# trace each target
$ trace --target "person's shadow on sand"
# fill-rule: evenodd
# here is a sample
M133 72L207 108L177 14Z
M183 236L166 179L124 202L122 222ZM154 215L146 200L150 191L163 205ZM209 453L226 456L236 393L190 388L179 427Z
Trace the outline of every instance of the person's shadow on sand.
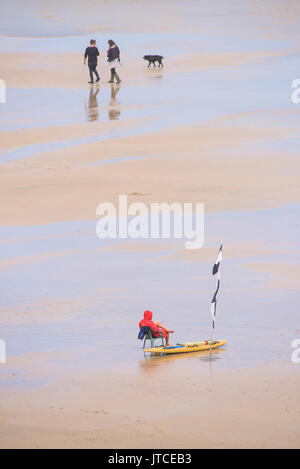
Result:
M120 101L117 101L116 97L120 89L120 86L117 86L111 85L111 96L110 105L113 108L109 109L108 114L110 120L117 120L120 118L121 110L114 107L121 103L118 102Z
M95 121L98 120L99 116L99 108L97 98L98 92L99 94L100 89L99 87L93 88L95 87L91 86L90 91L88 103L88 104L87 108L86 106L87 120L91 121Z

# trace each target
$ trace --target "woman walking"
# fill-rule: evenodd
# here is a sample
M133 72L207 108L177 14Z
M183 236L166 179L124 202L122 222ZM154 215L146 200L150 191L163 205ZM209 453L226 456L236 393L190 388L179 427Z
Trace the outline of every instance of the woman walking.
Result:
M115 68L120 62L120 51L118 47L115 43L114 41L110 40L108 41L109 47L109 48L107 52L108 61L110 66L111 72L111 77L109 83L114 83L114 78L116 78L116 81L118 85L121 81L121 80Z

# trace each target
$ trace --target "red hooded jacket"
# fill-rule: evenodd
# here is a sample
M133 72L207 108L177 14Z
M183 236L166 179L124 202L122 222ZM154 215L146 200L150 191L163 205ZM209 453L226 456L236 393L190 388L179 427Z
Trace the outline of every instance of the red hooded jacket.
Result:
M139 328L140 328L144 326L149 327L155 331L153 334L155 337L159 337L159 333L162 332L164 338L168 336L168 334L165 330L161 328L151 320L153 315L151 311L147 310L144 313L144 319L142 319L139 323Z

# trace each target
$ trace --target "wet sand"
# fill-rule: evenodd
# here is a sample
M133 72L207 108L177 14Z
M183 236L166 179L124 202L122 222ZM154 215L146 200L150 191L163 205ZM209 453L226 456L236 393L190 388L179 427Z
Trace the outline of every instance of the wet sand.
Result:
M0 210L2 223L8 225L36 224L78 219L94 219L97 204L103 201L117 202L118 194L142 194L138 199L148 203L162 201L193 202L204 201L206 211L215 211L241 209L259 209L299 201L300 191L298 182L299 162L297 155L275 150L254 151L247 155L245 148L251 144L267 140L274 141L275 148L280 134L283 140L295 135L296 128L271 129L252 124L245 128L216 121L205 125L176 127L166 131L129 137L106 139L104 134L109 125L100 123L92 129L83 124L80 130L80 144L72 143L72 135L78 134L78 128L61 128L57 135L58 140L61 134L70 138L70 142L61 149L54 149L49 153L47 145L42 153L36 142L37 148L30 147L37 133L43 142L43 131L18 131L22 140L26 139L29 146L28 157L1 164L1 198L5 201ZM134 122L118 124L118 131L125 127L125 132L135 128ZM118 161L113 164L91 164L114 159ZM97 131L95 142L88 143L89 136L93 137ZM11 146L11 135L7 135L8 145ZM56 128L52 128L48 135L55 134ZM14 153L10 147L9 156ZM137 161L138 156L146 157ZM138 198L131 196L128 201ZM60 201L57 205L54 198Z
M7 104L0 104L0 297L1 337L7 342L7 364L0 364L1 391L0 420L1 447L196 448L299 448L299 365L291 363L292 341L299 337L299 225L299 108L290 102L291 84L299 70L298 7L286 9L271 1L247 3L247 8L233 2L229 10L212 2L192 18L178 1L171 22L167 3L151 27L146 22L147 12L137 6L130 23L118 18L118 34L109 21L111 6L106 1L101 25L91 25L83 14L80 22L81 1L76 1L72 10L73 26L65 25L60 5L28 12L28 24L16 17L17 30L7 21L0 46L1 76L7 83ZM97 205L101 202L117 202L119 194L128 194L129 202L205 202L205 246L197 251L186 251L182 240L122 240L100 241L95 234ZM144 309L152 309L160 320L175 329L173 343L207 338L210 332L209 304L214 287L210 271L220 240L224 240L224 264L218 310L216 336L229 340L225 348L214 352L211 363L206 353L166 357L144 357L137 337L137 324ZM109 86L104 52L106 35L115 37L122 49L121 87ZM82 52L92 34L96 36L100 51L100 86L89 87L87 70L82 65ZM164 69L148 69L141 56L154 49L165 55ZM27 26L37 14L42 31ZM191 2L192 8L201 8L200 2ZM123 12L131 2L118 5Z
M2 447L92 447L109 448L272 447L299 447L299 367L291 361L291 342L300 335L297 308L291 308L287 318L286 304L298 305L298 286L295 274L299 261L297 234L293 230L295 206L289 208L242 212L222 212L206 216L206 246L193 254L185 250L182 241L126 241L112 240L103 244L94 235L94 222L74 222L35 226L2 228L0 268L0 283L12 287L1 293L1 309L2 333L8 345L8 362L0 367L1 387ZM173 357L158 357L144 356L137 338L136 322L142 308L149 307L176 330L171 343L200 339L209 335L209 299L214 286L209 274L211 270L211 258L215 255L216 227L222 234L226 251L219 302L216 338L227 337L228 343L224 348L214 351L211 363L208 353L185 354ZM282 232L274 230L280 220L284 225ZM152 412L158 405L163 411L157 415Z
M39 53L30 54L1 54L1 58L5 72L3 78L14 87L37 87L46 88L50 87L75 88L82 87L83 79L88 73L88 68L82 65L82 55L78 52L65 54ZM290 48L277 51L255 51L212 53L204 53L182 54L166 60L167 68L166 74L180 76L185 73L193 73L221 67L232 67L241 66L246 63L251 63L284 56L289 57L297 53L297 49ZM159 77L163 72L159 68L155 70L152 66L148 71L148 62L144 62L141 57L132 56L125 53L121 55L124 63L121 67L122 78L129 85L135 85L144 79L149 77L149 72ZM103 79L109 80L109 73L105 57L99 57L98 68Z
M107 373L103 375L90 373L88 378L79 374L71 380L58 382L58 386L45 386L42 390L18 393L12 396L1 411L1 447L14 448L171 448L298 448L300 435L299 426L299 375L292 370L282 369L278 366L273 369L266 368L251 370L244 369L237 372L209 372L207 362L195 374L195 362L199 363L199 354L191 360L181 359L185 364L175 374L172 368L174 358L141 361L139 374L134 376L129 371L125 374L121 370L116 374ZM186 361L193 361L194 365L187 365ZM183 357L176 357L177 362Z

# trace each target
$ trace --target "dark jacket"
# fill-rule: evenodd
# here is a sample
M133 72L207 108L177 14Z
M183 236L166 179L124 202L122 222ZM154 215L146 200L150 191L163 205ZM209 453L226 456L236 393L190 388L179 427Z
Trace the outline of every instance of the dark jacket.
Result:
M97 64L97 57L99 56L99 52L97 47L93 46L95 47L87 47L85 51L84 57L87 58L88 56L88 63L91 64Z
M147 336L149 329L149 327L143 326L142 326L140 330L138 335L138 339L143 340L146 334Z
M117 59L120 61L120 51L118 47L119 46L113 46L109 48L107 52L108 62L111 62Z

